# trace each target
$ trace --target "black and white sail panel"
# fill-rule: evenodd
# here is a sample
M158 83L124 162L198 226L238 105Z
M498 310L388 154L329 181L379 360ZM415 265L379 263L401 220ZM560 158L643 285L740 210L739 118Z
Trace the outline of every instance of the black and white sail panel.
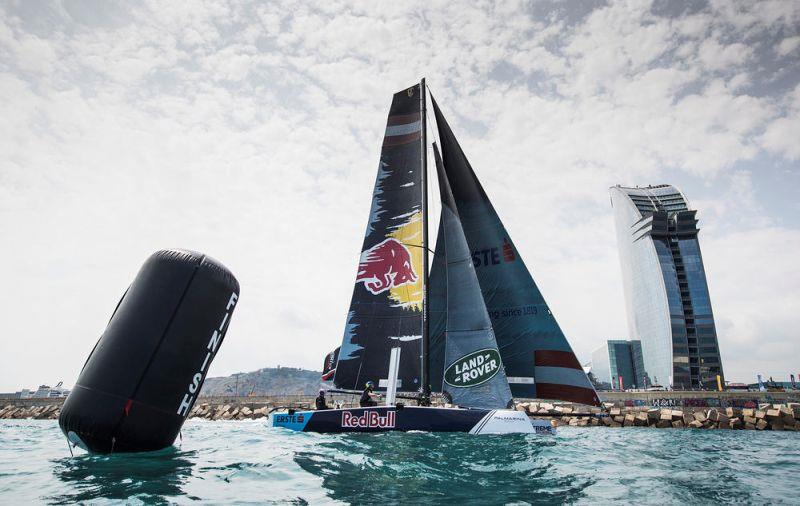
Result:
M469 250L438 151L434 145L434 149L442 203L442 222L446 267L446 331L442 390L447 393L455 404L466 407L490 409L506 408L513 404L511 393L502 364L489 316L486 309Z
M367 381L372 381L380 389L385 388L388 376L390 349L401 347L398 391L418 391L420 386L423 291L423 240L421 135L420 86L416 85L394 95L387 123L369 219L334 380L335 386L345 389L361 389Z
M559 399L595 405L599 404L599 399L545 301L478 180L435 100L431 96L441 144L443 163L486 305L511 388L514 397Z

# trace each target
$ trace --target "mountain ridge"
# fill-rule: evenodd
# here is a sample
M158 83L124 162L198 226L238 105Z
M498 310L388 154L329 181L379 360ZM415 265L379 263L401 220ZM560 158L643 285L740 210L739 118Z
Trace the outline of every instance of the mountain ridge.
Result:
M279 395L316 395L321 385L321 372L291 367L279 367L263 368L255 371L233 374L229 376L213 377L206 378L199 397L228 396L256 396Z

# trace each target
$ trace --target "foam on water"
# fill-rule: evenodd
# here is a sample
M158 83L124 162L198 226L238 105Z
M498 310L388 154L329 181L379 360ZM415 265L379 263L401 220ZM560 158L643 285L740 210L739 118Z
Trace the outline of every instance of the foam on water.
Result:
M620 502L658 504L680 502L707 504L725 502L764 503L797 503L798 497L795 479L800 468L800 434L778 432L579 428L562 428L556 437L528 435L472 436L467 434L403 433L331 435L306 434L267 428L264 421L236 422L188 421L184 428L182 445L155 453L93 456L77 449L72 458L55 421L1 420L0 425L0 497L3 503L47 502L51 503L104 502L158 503L163 502L315 503L326 502L358 503L399 502L440 504L446 501L484 504Z

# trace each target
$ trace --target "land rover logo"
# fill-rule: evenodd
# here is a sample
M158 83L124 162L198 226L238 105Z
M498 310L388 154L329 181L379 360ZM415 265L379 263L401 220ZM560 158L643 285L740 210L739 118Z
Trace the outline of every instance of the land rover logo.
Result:
M456 387L470 387L478 385L488 381L496 375L502 365L499 353L496 349L484 349L473 352L458 359L445 370L444 377L444 381L449 385Z

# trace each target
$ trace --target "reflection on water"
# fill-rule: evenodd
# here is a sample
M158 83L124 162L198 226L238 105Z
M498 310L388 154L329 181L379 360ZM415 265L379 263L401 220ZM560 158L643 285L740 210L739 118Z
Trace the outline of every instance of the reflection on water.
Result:
M562 473L551 466L550 458L544 454L556 444L556 438L528 435L513 435L476 437L466 434L413 434L389 433L381 435L359 434L343 435L331 440L319 442L314 450L296 452L294 460L302 469L321 478L332 499L358 503L394 502L439 503L443 501L489 503L522 501L528 503L557 503L572 502L582 497L584 489L592 484L593 479Z
M82 454L53 460L55 476L67 485L67 493L47 498L55 504L68 504L102 498L116 500L124 500L135 496L149 503L158 498L183 496L182 487L192 474L193 460L196 452L184 451L172 447L156 452L138 453L123 453L108 455L98 455Z

